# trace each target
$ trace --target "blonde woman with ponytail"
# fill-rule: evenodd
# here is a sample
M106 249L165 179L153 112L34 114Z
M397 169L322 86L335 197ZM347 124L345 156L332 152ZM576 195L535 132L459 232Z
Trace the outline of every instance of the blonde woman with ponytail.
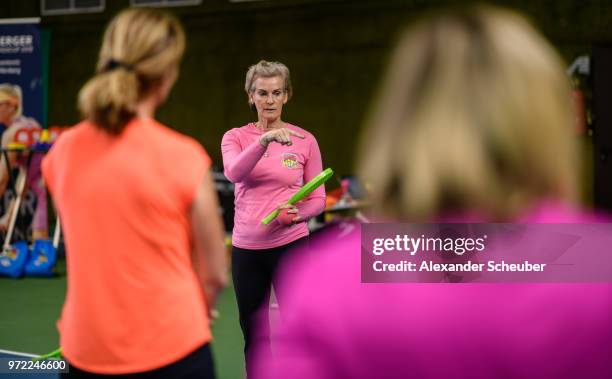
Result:
M210 158L197 142L155 121L155 111L166 99L178 76L178 69L185 47L185 35L180 23L173 17L158 10L134 8L122 12L112 20L105 33L95 75L86 83L79 95L79 104L84 120L62 136L43 161L43 173L64 226L67 250L68 291L59 323L60 341L64 356L70 364L70 372L63 377L92 377L98 374L124 375L131 374L129 378L213 378L210 321L217 295L226 282L226 265L221 221L217 213L217 201L210 173Z

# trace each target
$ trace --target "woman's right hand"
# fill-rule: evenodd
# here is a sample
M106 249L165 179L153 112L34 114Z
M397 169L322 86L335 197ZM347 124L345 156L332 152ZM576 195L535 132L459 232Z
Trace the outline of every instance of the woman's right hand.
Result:
M265 147L267 147L269 143L274 141L283 145L292 145L291 136L294 136L303 139L306 137L299 133L294 131L287 128L279 128L267 132L262 135L259 140L261 144Z

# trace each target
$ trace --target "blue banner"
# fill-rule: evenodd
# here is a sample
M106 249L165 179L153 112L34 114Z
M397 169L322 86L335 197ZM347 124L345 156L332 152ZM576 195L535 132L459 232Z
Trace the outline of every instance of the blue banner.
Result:
M41 44L41 35L38 24L38 19L0 19L0 121L1 147L6 150L12 142L19 142L29 146L34 142L35 131L46 122L44 105L45 87L43 80L43 50ZM40 168L41 154L31 154L27 159L25 155L12 152L13 162L9 159L2 159L2 164L10 165L9 175L3 173L2 180L9 178L8 186L0 192L0 230L11 230L12 234L2 237L5 243L16 241L28 241L34 233L39 238L44 238L47 229L46 200L46 192L40 185ZM25 174L29 183L26 192L22 195L17 218L11 217L15 212L17 192L20 191L15 184L18 180L9 180ZM17 243L10 252L17 254L19 245ZM27 253L27 242L22 242L25 247ZM17 168L25 168L24 173Z
M19 24L2 22L8 20L0 20L0 85L9 84L21 92L21 112L23 116L30 117L36 120L42 126L45 120L43 113L43 99L42 56L40 33L38 24L34 23Z

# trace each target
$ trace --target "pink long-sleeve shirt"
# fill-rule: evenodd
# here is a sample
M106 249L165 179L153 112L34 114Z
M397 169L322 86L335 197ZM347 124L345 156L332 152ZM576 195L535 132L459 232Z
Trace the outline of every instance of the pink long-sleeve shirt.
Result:
M225 176L235 184L235 211L232 244L238 248L257 250L278 247L310 234L305 221L289 226L281 225L277 219L268 225L261 224L263 218L280 204L284 203L306 183L322 171L322 161L320 151L316 140L312 134L294 125L286 124L288 128L302 134L305 138L292 137L292 145L288 146L273 142L266 148L260 144L259 139L263 132L252 123L229 130L223 137L221 146ZM306 220L322 212L325 205L325 193L324 186L320 186L307 197L296 205L300 216Z
M257 346L257 378L280 379L337 379L405 378L434 379L449 378L482 379L487 378L612 379L612 283L361 283L361 233L358 225L352 228L331 231L310 241L310 255L296 253L286 261L278 277L286 292L293 294L283 303L282 316L273 337L274 356L267 356L267 347ZM526 223L587 223L605 221L567 208L545 206L535 210L519 220Z

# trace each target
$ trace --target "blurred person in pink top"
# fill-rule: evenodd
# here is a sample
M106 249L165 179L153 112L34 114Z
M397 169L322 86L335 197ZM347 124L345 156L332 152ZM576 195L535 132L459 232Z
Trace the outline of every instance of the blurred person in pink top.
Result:
M111 21L105 32L95 75L84 85L79 95L79 108L86 119L60 137L43 161L43 173L62 221L66 237L68 288L58 327L63 357L70 363L70 371L61 377L87 378L114 375L135 378L214 378L214 372L210 345L212 338L210 323L217 296L227 280L224 238L208 155L198 142L155 121L156 109L166 100L178 76L180 63L185 49L185 34L179 21L169 14L155 9L131 8L122 12Z
M36 195L36 204L31 225L31 234L18 232L25 239L43 239L48 237L47 200L47 192L43 182L40 168L43 152L32 152L28 160L28 153L13 151L3 155L0 159L0 197L5 197L10 177L9 169L13 170L18 167L24 167L27 171L27 187ZM22 91L19 86L3 82L0 86L0 124L7 128L2 131L0 146L5 149L9 147L10 143L15 142L16 133L23 129L41 129L39 124L34 118L23 116L23 100ZM14 197L8 204L5 212L0 218L0 230L6 230L15 202Z
M225 176L235 184L235 213L232 240L232 272L241 325L245 341L245 357L249 373L250 347L253 339L262 339L261 345L267 345L268 335L265 326L256 330L253 326L256 312L262 307L258 316L267 321L267 306L261 307L268 298L276 268L287 252L297 245L306 244L309 232L306 222L323 211L325 204L325 191L322 185L297 205L286 205L287 200L305 184L322 171L321 154L315 137L304 129L281 120L283 107L293 95L289 69L283 63L262 61L249 68L246 75L245 88L249 104L256 113L258 120L228 131L223 137L221 146ZM262 219L274 209L283 209L291 215L291 224L282 224L278 218L268 225L262 225ZM282 288L275 285L274 289L281 311L285 296Z
M371 184L371 197L377 217L384 220L434 222L441 220L460 222L582 223L600 221L589 213L575 209L577 160L569 82L560 58L547 41L520 15L498 8L480 7L434 15L416 24L401 36L381 91L363 134L359 168L363 179ZM612 283L361 283L361 227L356 224L312 240L313 260L297 255L281 268L279 281L291 295L284 304L283 316L272 340L273 356L266 355L268 349L257 349L256 373L265 378L387 379L492 378L582 378L599 379L612 378Z

